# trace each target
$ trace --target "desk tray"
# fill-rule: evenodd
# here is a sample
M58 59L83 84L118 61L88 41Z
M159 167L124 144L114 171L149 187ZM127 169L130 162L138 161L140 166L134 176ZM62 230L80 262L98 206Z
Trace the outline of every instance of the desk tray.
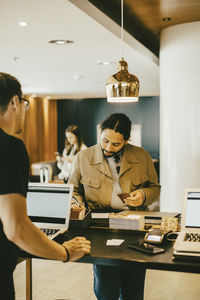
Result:
M86 210L85 217L82 219L70 219L69 230L70 228L79 227L88 227L90 224L92 220L91 217L91 210Z

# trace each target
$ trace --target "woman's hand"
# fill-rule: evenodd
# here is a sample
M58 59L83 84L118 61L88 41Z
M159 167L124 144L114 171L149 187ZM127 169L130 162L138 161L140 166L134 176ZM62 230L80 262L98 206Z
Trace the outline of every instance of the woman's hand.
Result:
M60 162L62 159L62 157L58 154L57 153L56 158L57 162Z

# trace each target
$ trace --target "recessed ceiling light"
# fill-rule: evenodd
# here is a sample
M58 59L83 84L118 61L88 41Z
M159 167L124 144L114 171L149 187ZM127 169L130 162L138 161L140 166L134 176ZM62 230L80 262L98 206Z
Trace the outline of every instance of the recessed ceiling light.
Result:
M18 24L20 25L18 26L24 27L28 26L28 22L24 21L20 21Z
M72 77L76 80L79 80L83 78L83 76L81 75L75 75Z
M68 44L72 44L75 42L71 40L52 40L48 42L51 44L61 45Z
M107 65L116 64L116 62L110 61L106 61L97 63L98 65L102 65L106 66Z
M164 21L170 21L172 19L169 17L165 17L161 19Z
M21 57L13 57L14 62L17 62L20 58Z

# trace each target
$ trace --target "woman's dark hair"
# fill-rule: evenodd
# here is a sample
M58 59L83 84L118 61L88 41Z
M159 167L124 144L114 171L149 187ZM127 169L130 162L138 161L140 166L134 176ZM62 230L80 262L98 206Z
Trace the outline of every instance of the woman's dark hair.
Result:
M20 98L22 95L21 85L17 79L9 74L1 72L0 73L0 113L4 113L7 109L10 100L13 96L18 95Z
M110 115L102 122L100 126L102 131L103 131L106 129L111 129L115 131L116 132L118 132L123 135L125 140L127 140L130 138L131 126L131 122L129 118L125 115L121 113L116 113Z
M79 152L80 150L80 148L83 143L83 139L80 132L79 127L76 125L71 125L66 128L65 133L69 132L74 134L76 136L78 143L78 147L76 152ZM71 146L66 137L65 142L65 146L67 150L67 156L70 152L72 147Z

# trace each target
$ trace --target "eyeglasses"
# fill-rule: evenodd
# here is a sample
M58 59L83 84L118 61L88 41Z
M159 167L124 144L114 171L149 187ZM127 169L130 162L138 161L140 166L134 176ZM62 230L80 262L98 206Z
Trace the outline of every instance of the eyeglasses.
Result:
M24 101L24 102L26 105L26 111L30 110L29 109L29 101L26 99L22 97L20 97L20 100Z

